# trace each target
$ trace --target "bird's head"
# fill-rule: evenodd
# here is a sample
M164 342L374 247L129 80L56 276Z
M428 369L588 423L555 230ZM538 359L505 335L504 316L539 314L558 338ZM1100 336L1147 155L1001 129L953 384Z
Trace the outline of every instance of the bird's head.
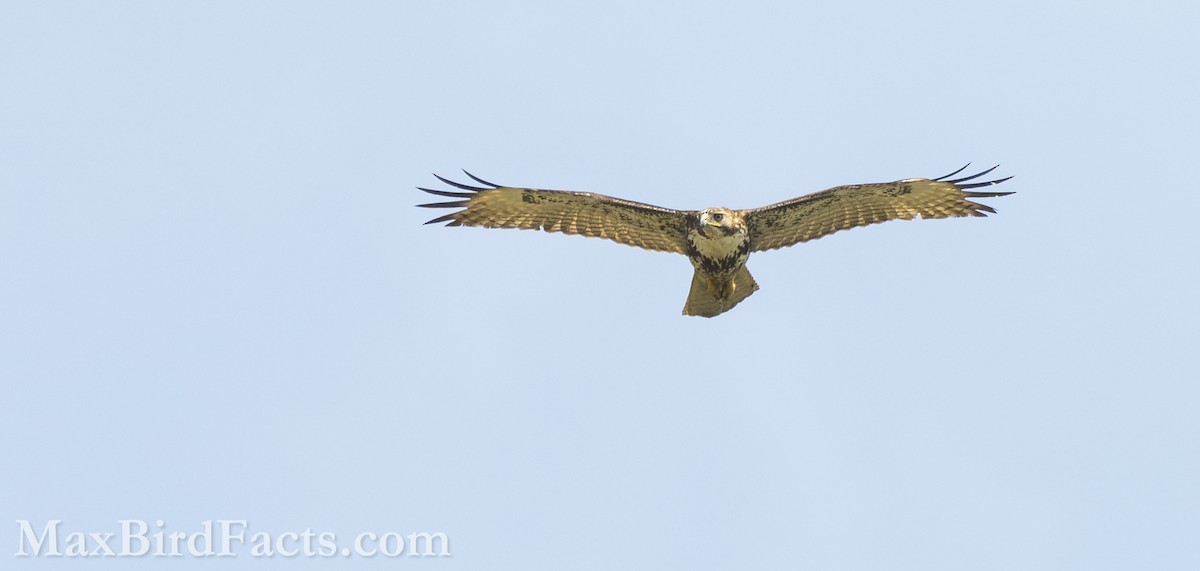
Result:
M736 212L726 208L715 207L702 210L699 214L699 231L706 236L728 236L737 233L742 226L741 219Z

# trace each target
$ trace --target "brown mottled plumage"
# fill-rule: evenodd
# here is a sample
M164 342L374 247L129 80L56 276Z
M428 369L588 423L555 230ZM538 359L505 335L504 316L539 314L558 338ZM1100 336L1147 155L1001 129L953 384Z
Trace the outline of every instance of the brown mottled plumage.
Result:
M1009 177L982 182L968 182L990 173L996 166L975 175L949 180L967 167L935 179L908 179L886 183L839 186L761 208L745 210L718 208L684 212L592 193L503 187L466 174L484 187L461 184L435 175L440 181L467 192L421 189L426 192L462 200L418 205L431 208L457 208L461 209L426 222L495 228L534 229L603 238L641 248L687 255L696 270L683 314L711 317L727 311L759 288L745 266L749 253L780 248L822 237L836 231L898 219L984 216L996 210L967 199L1005 196L1012 192L980 192L969 190L1005 182Z

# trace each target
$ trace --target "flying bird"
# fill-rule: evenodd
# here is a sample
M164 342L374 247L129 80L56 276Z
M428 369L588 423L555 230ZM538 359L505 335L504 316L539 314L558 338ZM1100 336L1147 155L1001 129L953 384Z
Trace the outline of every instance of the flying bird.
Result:
M458 183L434 174L436 178L459 191L418 188L424 192L457 200L417 205L426 208L455 208L460 210L432 219L425 224L443 223L447 226L532 229L602 238L645 249L687 255L695 270L682 314L713 317L729 310L760 288L745 266L750 253L781 248L812 240L841 230L894 220L983 216L996 210L968 199L1000 197L1012 192L983 192L972 190L1001 183L1013 177L974 182L998 167L952 180L969 165L935 179L914 178L891 182L839 186L756 209L736 210L720 207L697 210L675 210L592 193L501 186L463 172L482 187Z

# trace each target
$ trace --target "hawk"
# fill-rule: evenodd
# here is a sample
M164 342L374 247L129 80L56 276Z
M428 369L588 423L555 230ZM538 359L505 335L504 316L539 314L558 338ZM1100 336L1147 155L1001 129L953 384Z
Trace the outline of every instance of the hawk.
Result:
M425 192L458 200L417 205L426 208L455 208L460 210L432 219L425 224L444 223L449 226L532 229L602 238L645 249L687 255L695 269L683 314L710 318L728 311L760 288L745 266L751 252L773 250L812 240L841 230L888 221L976 216L981 218L995 209L968 199L1000 197L1012 192L984 192L972 190L1001 183L1013 177L974 182L998 167L952 180L970 164L947 175L933 179L915 178L891 182L839 186L756 209L739 210L717 207L695 210L675 210L593 193L509 187L488 182L463 171L481 187L458 183L434 174L436 178L459 191L417 188Z

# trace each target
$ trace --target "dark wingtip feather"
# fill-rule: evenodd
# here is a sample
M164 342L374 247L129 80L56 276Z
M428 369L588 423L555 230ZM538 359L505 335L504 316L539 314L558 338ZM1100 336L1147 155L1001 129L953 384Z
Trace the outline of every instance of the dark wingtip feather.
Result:
M967 189L984 187L1002 183L1014 177L1010 176L1004 178L988 181L966 184L958 184L957 186L961 189ZM992 193L997 195L1012 194L1012 192L1007 192L1005 193Z
M448 197L457 198L472 198L476 193L446 191L433 189L429 189L421 187L416 187L420 190L431 194Z
M475 192L479 192L484 191L489 189L485 188L475 187L452 181L437 174L432 174L438 179L444 183L454 187Z
M482 179L463 169L462 169L465 174L472 179L479 183L489 186L493 188L501 188L501 185L496 184Z
M983 198L1000 197L1015 194L1015 192L981 192L963 191L963 196L970 198Z
M967 164L955 171L943 176L932 179L930 180L937 181L941 181L950 177L956 175L964 170L969 167L971 163L969 161Z
M426 225L438 223L443 222L452 222L447 225L458 225L452 223L457 222L455 218L456 213L453 213L445 215L430 220L424 223Z
M433 176L449 186L470 192L462 192L433 189L418 187L418 190L438 196L461 199L450 201L419 204L415 206L422 208L468 208L477 193L492 189L471 186L453 181L434 173ZM462 222L456 217L466 211L462 210L435 218L425 223L426 225L445 222L447 226L461 226ZM466 173L473 179L483 184L490 185L492 184Z
M967 181L972 180L985 175L995 170L1000 165L996 165L989 169L983 171L976 174L956 179L942 181L944 182L948 182L952 184L956 184Z
M444 202L420 204L415 206L426 208L459 208L468 206L470 201L465 200L463 201L458 201Z

